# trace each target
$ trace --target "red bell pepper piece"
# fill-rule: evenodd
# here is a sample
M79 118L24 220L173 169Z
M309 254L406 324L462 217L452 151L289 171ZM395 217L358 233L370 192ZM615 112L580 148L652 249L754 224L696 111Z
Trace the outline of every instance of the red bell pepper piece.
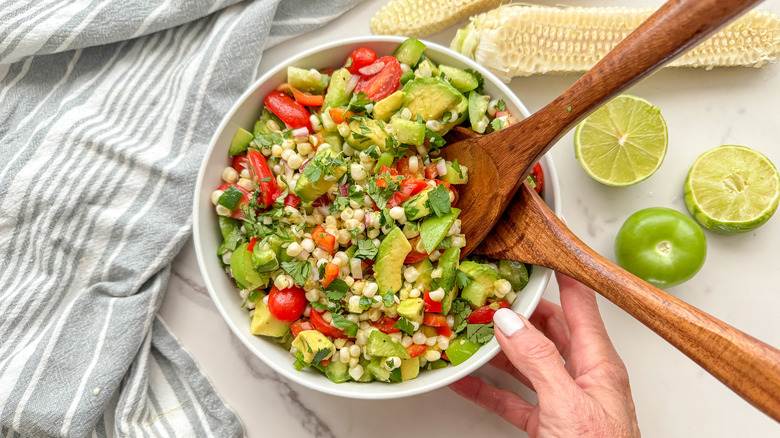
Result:
M273 196L277 190L277 186L275 178L269 167L265 158L262 154L256 151L251 150L247 153L250 166L250 171L261 192L261 196L258 198L260 203L267 207L271 206L275 200Z
M445 315L434 313L429 313L424 313L423 324L433 327L441 327L448 326Z
M442 307L442 303L439 301L435 301L430 298L430 291L424 291L423 294L424 294L425 312L432 312L441 313L443 308Z
M308 330L313 330L315 329L312 323L308 319L304 318L300 318L291 324L290 329L294 337L297 337L300 332Z
M326 287L335 279L338 277L339 271L339 266L330 262L326 264L325 271L325 277L321 280L322 286Z
M250 252L253 252L254 247L256 243L259 240L255 237L252 237L250 240L249 244L247 246L246 250Z
M500 308L509 308L509 303L505 300L486 305L478 308L471 312L467 319L468 324L488 324L492 322L495 312Z
M333 108L328 110L328 113L331 119L335 124L339 124L345 122L346 119L354 115L354 113L343 108Z
M452 336L453 332L449 326L445 325L446 326L439 327L435 327L437 334L438 335L443 336L449 338Z
M426 352L427 348L427 345L423 344L412 344L407 347L406 346L407 351L412 358L419 356Z
M309 111L303 106L290 97L284 91L273 91L265 97L264 102L267 108L289 126L295 129L305 127L312 131Z
M427 183L424 181L409 177L401 181L401 190L397 192L389 199L387 204L391 208L399 205L412 196L427 188Z
M371 325L375 327L380 331L386 334L396 333L400 331L400 329L394 326L398 320L398 318L392 318L385 315L383 318L377 321L370 322Z
M338 338L349 339L349 337L341 330L333 326L327 322L323 319L320 312L315 310L311 310L310 317L315 329L319 331L323 334L330 337L334 338Z
M300 91L291 86L289 87L293 94L294 100L298 103L304 106L322 106L324 101L324 95L312 95L312 94Z
M322 225L318 225L312 232L312 238L315 243L318 247L324 251L328 252L329 254L333 254L336 246L335 237L325 231Z

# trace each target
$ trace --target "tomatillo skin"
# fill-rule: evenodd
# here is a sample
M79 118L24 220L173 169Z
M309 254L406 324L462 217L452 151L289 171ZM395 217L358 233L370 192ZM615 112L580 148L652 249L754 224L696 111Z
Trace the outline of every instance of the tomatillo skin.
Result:
M703 266L706 256L706 238L701 228L693 219L675 210L661 207L653 207L638 211L630 216L620 228L615 241L616 262L626 270L661 289L676 286L692 278Z

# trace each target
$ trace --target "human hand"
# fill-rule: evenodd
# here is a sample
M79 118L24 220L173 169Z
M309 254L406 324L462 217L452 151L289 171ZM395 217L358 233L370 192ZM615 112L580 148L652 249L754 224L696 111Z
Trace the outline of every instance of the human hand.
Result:
M538 394L538 405L533 405L515 393L494 387L477 378L469 376L451 384L450 388L460 395L495 413L533 437L639 437L640 435L626 369L609 338L599 313L594 292L576 281L561 274L556 274L560 290L561 307L542 299L529 321L508 309L500 309L494 315L495 334L503 352L492 360L491 364L515 377Z

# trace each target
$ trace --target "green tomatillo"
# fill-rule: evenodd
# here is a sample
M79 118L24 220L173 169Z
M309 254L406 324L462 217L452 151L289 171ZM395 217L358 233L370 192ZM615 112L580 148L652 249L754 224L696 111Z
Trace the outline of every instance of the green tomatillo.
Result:
M615 241L615 251L617 263L626 270L656 286L663 289L678 285L692 278L703 266L706 255L706 239L704 233L695 221L680 212L671 209L659 207L653 207L638 211L630 216L620 228Z

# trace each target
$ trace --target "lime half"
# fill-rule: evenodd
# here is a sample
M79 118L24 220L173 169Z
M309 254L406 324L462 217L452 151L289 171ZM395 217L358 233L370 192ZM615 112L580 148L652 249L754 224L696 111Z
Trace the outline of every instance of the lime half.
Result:
M574 136L575 154L580 164L587 174L599 182L611 186L629 186L649 178L660 166L666 154L668 141L667 127L659 109L643 99L630 95L622 95L613 99L590 115L578 125Z
M776 212L780 198L780 176L775 166L766 156L759 152L743 146L725 145L707 151L695 161L688 174L684 189L686 206L695 219L706 228L719 233L732 234L754 230L766 222Z

